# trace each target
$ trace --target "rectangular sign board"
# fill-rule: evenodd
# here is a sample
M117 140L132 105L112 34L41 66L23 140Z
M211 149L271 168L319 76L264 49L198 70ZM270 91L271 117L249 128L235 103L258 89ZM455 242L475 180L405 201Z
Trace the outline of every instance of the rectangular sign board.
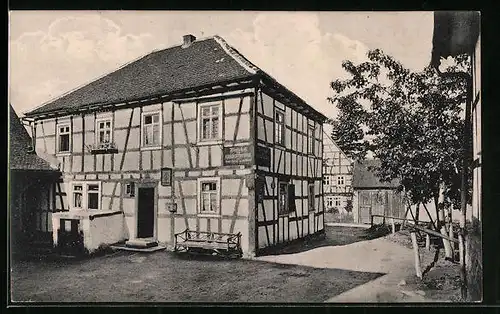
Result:
M250 146L235 146L231 147L223 147L223 156L224 165L247 165L251 163L252 157L251 153Z

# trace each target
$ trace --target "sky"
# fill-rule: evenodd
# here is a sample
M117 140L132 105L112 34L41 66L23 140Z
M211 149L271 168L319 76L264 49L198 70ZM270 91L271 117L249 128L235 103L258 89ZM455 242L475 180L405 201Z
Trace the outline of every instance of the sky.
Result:
M341 66L343 60L350 60L356 63L365 61L368 50L377 48L394 57L411 70L421 70L430 63L433 23L433 12L276 12L158 11L11 11L9 15L9 101L19 115L116 69L124 64L156 50L182 44L182 35L192 34L198 38L219 35L256 65L268 73L319 111L331 118L335 117L335 107L326 100L331 95L330 82L346 75Z

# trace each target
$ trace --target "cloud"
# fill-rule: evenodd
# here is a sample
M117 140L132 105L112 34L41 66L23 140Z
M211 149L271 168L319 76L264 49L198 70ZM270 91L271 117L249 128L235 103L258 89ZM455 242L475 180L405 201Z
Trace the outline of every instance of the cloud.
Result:
M341 67L342 61L347 59L356 63L365 60L369 48L361 42L351 39L339 33L324 33L320 32L318 16L314 13L305 13L267 12L258 14L253 23L253 31L244 31L237 29L227 35L227 40L254 63L297 94L315 108L331 118L336 115L335 107L326 100L332 93L329 85L331 81L345 76L345 72Z
M151 51L154 44L153 36L147 33L135 34L123 34L120 27L110 19L95 15L70 16L57 19L49 25L47 29L23 34L16 39L10 41L10 92L11 102L18 111L22 112L51 99L90 80L113 70L119 66Z

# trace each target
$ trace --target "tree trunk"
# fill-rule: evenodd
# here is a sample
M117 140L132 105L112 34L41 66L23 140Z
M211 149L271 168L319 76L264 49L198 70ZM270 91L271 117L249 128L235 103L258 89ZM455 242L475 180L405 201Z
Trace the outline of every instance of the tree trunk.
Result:
M416 224L419 220L420 206L420 204L419 202L416 206L416 211L415 216Z
M460 219L459 242L461 277L461 292L463 301L467 299L467 284L465 258L465 244L464 242L466 214L467 206L468 184L469 162L472 156L471 155L470 139L472 136L471 113L471 108L473 95L472 86L472 75L467 75L467 97L465 109L465 117L463 135L463 150L461 176L461 215Z
M412 242L414 255L415 263L416 276L421 279L422 279L422 273L420 263L419 250L415 232L414 230L410 233Z
M442 223L440 229L441 234L448 236L448 233L446 229L445 219L446 215L445 216L444 199L444 183L441 183L439 187L438 210L439 215L439 219ZM453 257L452 248L451 244L449 240L443 238L442 240L444 246L446 259L452 259Z

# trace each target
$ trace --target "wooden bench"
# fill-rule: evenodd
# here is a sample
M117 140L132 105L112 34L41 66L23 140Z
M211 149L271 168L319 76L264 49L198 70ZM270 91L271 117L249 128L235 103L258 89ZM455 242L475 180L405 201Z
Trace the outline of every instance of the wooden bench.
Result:
M180 253L180 252L199 253L215 253L219 255L227 256L236 258L240 258L242 256L241 241L241 233L234 234L214 232L194 231L187 229L185 231L175 234L174 251Z

